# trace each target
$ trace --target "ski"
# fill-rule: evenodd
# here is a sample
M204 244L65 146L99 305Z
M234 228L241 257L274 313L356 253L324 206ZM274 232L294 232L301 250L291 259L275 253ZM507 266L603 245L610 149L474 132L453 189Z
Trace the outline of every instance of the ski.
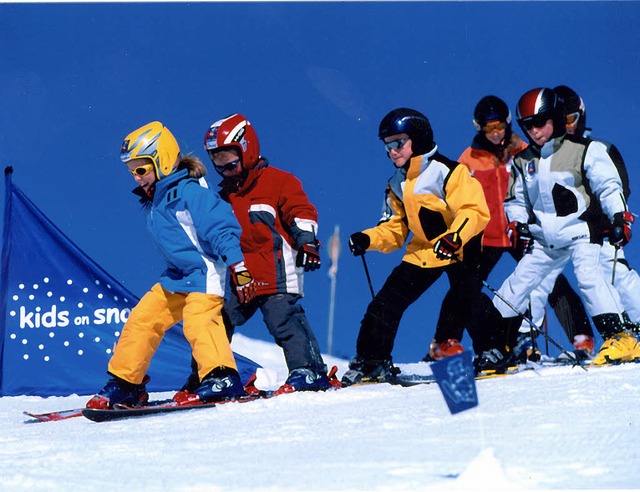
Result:
M418 385L435 383L436 379L432 374L428 375L405 375L401 374L386 382L393 385L398 385L408 387ZM519 373L528 370L533 370L535 367L525 366L511 366L504 371L499 372L495 371L483 371L475 376L476 381L480 380L489 379L507 376Z
M147 406L130 407L119 405L115 405L113 409L100 409L88 408L82 409L81 415L90 420L97 422L104 422L137 417L141 417L179 411L209 408L215 407L217 403L196 403L185 405L178 405L172 401L167 402L151 402Z
M72 409L57 411L42 413L34 413L26 411L22 412L26 415L37 421L43 422L58 421L82 416L82 412L83 408L75 408L77 409Z

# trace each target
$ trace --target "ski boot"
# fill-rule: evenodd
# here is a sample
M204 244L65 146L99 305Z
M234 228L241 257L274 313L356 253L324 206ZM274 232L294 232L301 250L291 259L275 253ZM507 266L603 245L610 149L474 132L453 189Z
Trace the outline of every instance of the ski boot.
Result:
M227 367L221 366L211 371L192 393L187 389L183 389L174 395L173 400L180 405L185 405L197 403L223 402L238 399L247 395L237 370Z
M617 364L627 362L634 362L640 360L640 344L632 334L628 332L620 332L606 340L601 347L598 353L591 363L595 365Z
M326 373L324 372L317 373L308 368L299 368L291 371L285 383L274 392L274 395L278 395L300 391L325 391L333 387Z
M115 376L107 382L103 388L86 403L86 408L103 409L111 409L114 405L119 403L134 406L140 406L147 403L149 396L146 390L146 385L151 379L146 374L141 384L133 384Z
M579 334L574 336L573 342L573 346L577 357L583 360L588 359L593 357L595 353L594 338L591 336L583 334Z
M349 364L349 370L343 376L341 380L342 387L363 383L378 383L391 381L400 373L400 369L394 366L391 359L382 361L364 360L356 356Z
M496 347L483 351L480 355L475 357L474 364L475 374L477 375L483 372L505 373L508 368L516 363L516 360L512 350L508 345L501 348Z
M448 339L437 344L434 338L430 345L430 349L428 357L425 357L425 361L437 361L463 352L464 350L458 339Z
M526 363L527 361L538 362L541 360L541 352L535 345L535 340L529 331L525 333L519 332L518 335L517 341L513 350L516 361L520 363Z

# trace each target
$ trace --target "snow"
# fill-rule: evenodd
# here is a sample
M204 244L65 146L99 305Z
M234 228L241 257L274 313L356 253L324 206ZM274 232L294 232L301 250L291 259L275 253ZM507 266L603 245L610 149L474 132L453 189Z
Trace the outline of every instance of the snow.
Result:
M640 420L637 413L640 400L640 363L601 368L553 367L478 382L479 407L451 416L436 384L405 388L383 384L362 386L323 393L295 393L272 399L108 423L94 423L82 418L36 424L21 413L25 410L40 412L83 406L89 395L45 398L23 396L0 398L0 491L84 491L103 490L126 491L310 490L314 491L600 489L631 489L640 485ZM266 388L277 387L287 375L280 349L273 344L235 335L234 350L263 364L257 383ZM430 373L426 363L400 364L405 373ZM347 361L326 357L326 363L338 365L340 375L347 369ZM152 397L169 397L172 393L158 393Z

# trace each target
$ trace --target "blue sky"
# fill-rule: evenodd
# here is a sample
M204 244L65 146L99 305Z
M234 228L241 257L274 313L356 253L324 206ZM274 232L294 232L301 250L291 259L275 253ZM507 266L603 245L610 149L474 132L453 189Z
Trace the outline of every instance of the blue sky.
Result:
M194 153L209 165L202 147L203 133L215 119L240 111L252 121L260 137L262 152L273 165L297 174L320 214L320 238L326 245L335 225L340 225L343 248L339 266L333 353L346 357L353 355L360 321L370 297L361 261L350 256L345 245L349 234L377 223L385 184L393 169L376 137L379 120L394 107L409 106L429 116L441 153L455 160L473 138L472 113L476 102L486 94L496 94L513 109L520 95L534 87L566 84L577 90L585 101L594 135L615 142L627 161L633 191L640 182L635 146L640 109L640 2L330 2L308 3L233 3L0 4L0 164L14 166L14 182L77 244L135 294L141 295L157 280L162 268L145 227L136 199L129 193L135 184L117 158L122 139L129 131L155 119L163 121L177 137L184 152ZM425 354L447 284L444 278L405 313L393 355L398 362L416 361ZM326 349L329 299L328 257L325 249L323 269L307 275L304 306L321 345ZM376 290L403 255L395 254L367 253L368 265ZM270 339L259 316L239 331L259 338ZM497 289L514 264L506 257L489 279ZM640 261L640 240L625 249L633 266ZM639 191L631 195L630 209L640 211ZM552 334L566 346L566 338L552 326Z

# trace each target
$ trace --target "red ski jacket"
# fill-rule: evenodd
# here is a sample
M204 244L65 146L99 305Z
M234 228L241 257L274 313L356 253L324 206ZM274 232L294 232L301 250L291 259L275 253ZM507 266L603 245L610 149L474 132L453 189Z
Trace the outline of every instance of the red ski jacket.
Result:
M255 167L249 170L246 178L239 187L229 180L224 180L221 184L221 197L230 203L242 230L240 242L246 266L257 283L257 295L283 293L303 295L303 269L295 266L297 251L303 244L315 242L317 233L317 210L309 201L300 181L292 174L270 166L266 159L262 159Z

